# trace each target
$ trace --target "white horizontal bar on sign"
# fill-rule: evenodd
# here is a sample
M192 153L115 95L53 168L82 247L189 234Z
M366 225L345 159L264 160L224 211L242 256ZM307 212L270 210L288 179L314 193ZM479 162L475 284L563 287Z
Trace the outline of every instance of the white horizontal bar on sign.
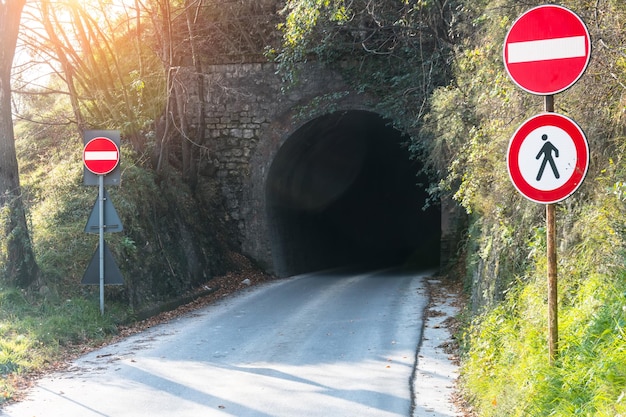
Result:
M586 56L585 36L569 37L509 43L508 46L508 63L518 63L550 60L572 58L582 57Z
M87 160L117 160L118 158L118 152L116 151L88 151L84 153L84 159Z

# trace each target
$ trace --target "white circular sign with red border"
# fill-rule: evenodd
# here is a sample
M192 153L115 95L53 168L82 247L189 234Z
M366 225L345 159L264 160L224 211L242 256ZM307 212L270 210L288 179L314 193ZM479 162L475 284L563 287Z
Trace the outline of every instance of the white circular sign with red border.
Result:
M545 113L533 117L524 122L515 133L510 141L507 153L507 164L509 175L514 185L519 192L531 201L544 204L556 203L565 199L575 192L582 183L586 175L589 164L589 149L586 137L580 127L570 119L565 116L555 113Z
M571 86L581 77L588 65L591 53L591 42L589 33L585 24L577 15L568 9L555 5L543 5L529 10L520 16L513 24L505 38L503 55L505 67L512 80L521 88L530 93L540 95L552 95L563 91Z
M109 138L105 137L96 137L88 142L84 147L83 156L84 165L89 171L97 175L105 175L113 171L117 166L119 162L120 156L119 148L115 142Z

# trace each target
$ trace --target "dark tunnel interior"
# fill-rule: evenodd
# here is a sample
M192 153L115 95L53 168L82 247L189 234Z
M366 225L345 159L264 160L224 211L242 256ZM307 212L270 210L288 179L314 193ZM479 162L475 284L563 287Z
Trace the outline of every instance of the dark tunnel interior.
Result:
M438 206L423 210L427 195L425 188L426 180L417 176L420 167L410 160L408 152L402 145L403 137L388 121L373 113L364 111L333 112L306 124L289 137L277 153L269 172L266 185L267 211L275 272L282 277L339 266L378 267L402 264L420 267L438 266L441 217Z

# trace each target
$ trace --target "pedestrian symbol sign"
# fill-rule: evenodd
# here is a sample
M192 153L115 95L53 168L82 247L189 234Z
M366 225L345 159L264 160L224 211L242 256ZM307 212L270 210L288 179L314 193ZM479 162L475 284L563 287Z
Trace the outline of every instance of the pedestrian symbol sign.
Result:
M537 183L541 181L547 163L549 162L552 169L554 175L557 180L560 176L553 157L559 158L559 152L557 148L548 140L548 134L542 134L542 140L546 142L539 152L536 157L538 160L543 157L543 160L536 179Z
M538 203L549 204L559 202L570 196L581 184L587 172L589 161L589 151L587 141L581 129L571 119L556 113L546 113L534 117L526 121L515 133L510 142L507 154L507 165L510 177L515 187L527 198Z

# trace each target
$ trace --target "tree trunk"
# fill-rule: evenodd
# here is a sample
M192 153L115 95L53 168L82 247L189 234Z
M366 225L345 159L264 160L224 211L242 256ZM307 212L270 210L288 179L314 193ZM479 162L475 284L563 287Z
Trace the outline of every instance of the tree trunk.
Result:
M183 176L194 191L196 189L198 179L196 162L197 158L195 150L198 146L204 144L205 126L205 100L203 68L196 45L198 36L196 32L197 26L197 18L203 0L186 0L185 7L186 18L189 40L190 50L195 71L195 76L198 93L198 103L194 131L188 130L184 131L186 136L191 136L193 140L183 140L183 159L184 165ZM185 118L185 115L180 116Z
M160 44L160 50L159 55L166 73L166 91L167 97L164 118L164 125L162 129L157 128L157 132L163 132L157 135L157 139L154 156L155 161L154 165L156 172L162 172L165 166L168 165L169 153L169 141L171 133L173 129L172 122L176 108L176 104L174 98L174 82L178 68L174 65L171 12L169 0L160 0L154 4L154 11L151 15L159 36L157 38Z
M5 283L25 288L34 282L38 274L38 268L35 261L27 226L19 179L18 167L15 148L11 101L11 87L10 83L12 63L14 58L20 19L26 0L12 0L5 2L0 2L0 268L0 277L4 277Z
M70 102L76 121L79 134L85 129L85 125L80 108L79 97L75 84L75 69L71 63L69 58L64 50L62 42L57 35L53 21L53 13L48 2L44 1L41 4L41 21L45 30L49 37L49 41L56 53L57 58L61 66L62 73L64 74L64 79L68 89Z

